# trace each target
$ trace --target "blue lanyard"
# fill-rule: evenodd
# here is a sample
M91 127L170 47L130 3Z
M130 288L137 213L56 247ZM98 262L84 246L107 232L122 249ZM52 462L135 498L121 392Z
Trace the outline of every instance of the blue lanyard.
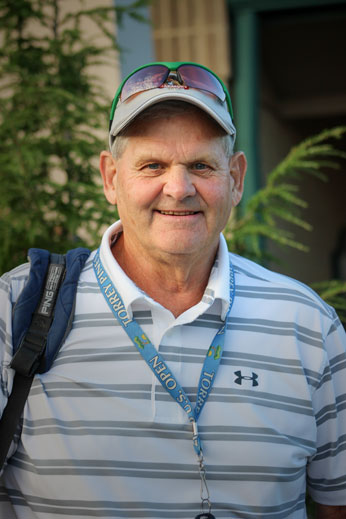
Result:
M194 410L187 395L165 362L163 358L139 325L134 319L129 317L121 297L107 273L100 259L99 251L97 251L93 263L95 274L101 290L115 317L122 326L156 377L171 396L186 412L193 427L193 445L198 457L202 458L202 448L197 426L198 419L211 391L222 356L224 344L227 321L233 304L235 291L234 272L231 263L229 280L230 302L224 323L217 332L207 353L202 369L199 381L196 404Z

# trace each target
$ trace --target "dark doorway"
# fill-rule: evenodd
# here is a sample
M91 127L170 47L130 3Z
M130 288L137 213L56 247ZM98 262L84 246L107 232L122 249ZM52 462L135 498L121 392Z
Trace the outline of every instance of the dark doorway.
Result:
M325 129L346 124L346 5L259 13L260 73L260 135L261 169L264 177L287 153L294 144ZM309 253L273 247L271 251L283 261L278 270L308 283L338 277L345 280L346 214L346 160L343 160L340 171L328 171L329 182L325 183L308 176L301 179L301 195L309 204L309 208L303 212L304 217L313 224L313 232L297 231L297 239L311 247ZM336 144L346 151L346 138Z

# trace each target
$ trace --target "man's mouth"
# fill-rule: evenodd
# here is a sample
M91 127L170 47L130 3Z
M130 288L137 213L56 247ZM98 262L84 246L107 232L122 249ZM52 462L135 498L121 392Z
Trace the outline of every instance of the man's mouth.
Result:
M164 215L177 216L187 216L196 214L200 211L170 211L158 210L159 213Z

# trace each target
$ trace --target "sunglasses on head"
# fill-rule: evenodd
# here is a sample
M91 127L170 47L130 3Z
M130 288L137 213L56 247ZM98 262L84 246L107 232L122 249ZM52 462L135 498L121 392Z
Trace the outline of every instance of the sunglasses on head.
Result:
M222 102L226 101L229 112L233 120L233 114L230 96L225 85L219 77L211 70L201 65L190 62L158 62L145 65L137 69L124 79L117 91L112 105L110 117L110 125L111 125L118 102L123 102L134 94L156 88L162 87L165 83L169 85L179 85L187 89L193 88L207 92L214 95Z

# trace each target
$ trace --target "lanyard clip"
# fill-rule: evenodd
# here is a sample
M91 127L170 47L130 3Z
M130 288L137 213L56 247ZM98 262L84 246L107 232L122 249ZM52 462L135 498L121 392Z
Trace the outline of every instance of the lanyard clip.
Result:
M191 420L193 431L193 443L198 459L200 480L201 480L200 494L201 500L201 511L202 513L197 516L196 519L215 519L211 512L211 506L210 495L206 479L206 469L205 469L203 453L199 436L198 428L196 420L192 418Z
M201 481L200 498L201 496L201 510L200 519L211 518L215 517L211 514L211 506L210 495L206 479L206 470L204 465L203 454L201 453L199 460L199 469Z
M201 442L200 440L198 428L197 423L195 419L191 419L191 421L193 429L193 436L192 434L193 445L196 453L199 460L203 459Z
M193 429L193 439L194 443L197 441L198 437L198 428L196 420L192 419L194 420L191 420L192 425Z

